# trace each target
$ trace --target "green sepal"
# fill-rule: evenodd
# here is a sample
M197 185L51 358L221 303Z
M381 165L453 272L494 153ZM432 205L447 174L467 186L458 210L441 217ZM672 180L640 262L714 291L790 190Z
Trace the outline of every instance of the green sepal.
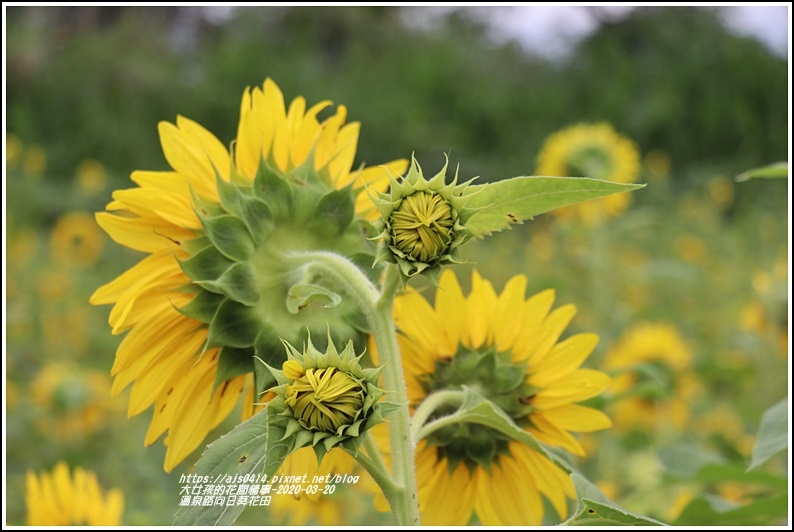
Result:
M332 191L321 198L315 210L315 219L322 231L332 237L340 236L350 225L353 221L355 214L355 209L354 198L351 186L348 186L341 189Z
M201 224L207 236L213 244L223 255L236 262L243 262L248 260L254 252L255 248L253 240L248 228L242 220L230 215L222 215L209 218L200 217Z
M645 184L626 184L587 178L571 177L523 176L471 187L472 195L467 204L468 208L475 211L464 225L472 236L483 237L495 232L510 228L512 224L518 224L535 216L561 207L622 192L628 192L642 188Z
M224 295L233 300L248 306L254 306L259 302L260 296L256 286L256 277L251 265L247 263L235 263L215 280L203 281L198 281L195 283L208 291Z
M218 386L222 383L237 376L249 373L253 370L253 350L250 348L239 349L226 346L221 351L219 355L216 373L216 377L213 386L213 393Z
M293 197L292 186L263 159L260 164L254 180L253 187L255 195L269 206L275 218L287 218L292 211Z
M228 299L221 304L208 328L208 347L215 347L231 346L240 348L253 347L261 324L253 309Z
M281 340L278 333L272 325L268 323L261 323L254 344L255 353L260 363L255 364L255 377L257 393L262 393L276 384L276 380L266 366L280 367L286 358Z
M210 323L215 316L219 307L225 299L223 295L201 290L195 298L186 305L176 309L185 316L205 323Z
M323 308L333 308L339 305L343 298L338 294L320 285L309 283L302 283L294 285L289 289L286 304L288 311L295 315L308 305L315 303L321 304Z
M241 213L242 219L249 230L256 245L260 247L275 228L274 216L272 211L268 204L256 198L252 197L244 199L241 205Z
M240 187L232 183L226 181L216 172L216 186L221 206L225 212L239 218L242 217L242 196Z
M205 281L214 280L218 278L230 268L234 263L218 251L215 247L209 246L185 260L179 260L177 259L183 272L193 281Z

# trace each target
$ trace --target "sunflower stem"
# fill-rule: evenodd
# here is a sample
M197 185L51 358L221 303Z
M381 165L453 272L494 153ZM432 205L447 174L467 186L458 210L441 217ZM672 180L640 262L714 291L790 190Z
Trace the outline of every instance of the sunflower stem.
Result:
M425 398L415 411L411 424L411 433L413 445L416 445L421 438L419 436L421 429L425 426L427 421L437 409L443 406L454 406L458 407L462 404L464 397L464 392L459 390L442 390L431 394Z
M395 482L404 488L395 510L399 525L421 525L418 501L413 442L410 436L410 419L408 405L407 390L403 374L403 369L393 316L393 304L397 289L400 284L400 271L395 264L387 264L383 284L384 288L370 323L377 346L380 362L383 366L382 374L386 390L396 394L395 402L404 406L392 414L389 425L392 459L392 468Z
M292 252L289 257L297 262L296 267L303 269L304 275L322 276L337 282L343 291L351 297L365 316L373 332L381 362L385 389L396 396L395 402L405 405L390 416L389 421L393 475L393 482L398 487L385 494L390 501L399 525L420 525L420 520L414 459L414 451L410 431L410 419L408 407L407 392L393 318L393 301L400 283L400 273L396 265L387 265L383 283L384 289L382 294L358 267L346 258L336 253L324 251Z
M369 431L364 435L364 446L366 454L360 452L355 453L346 448L345 451L358 461L371 476L381 489L396 515L399 507L399 494L404 490L395 483L390 474L388 468L382 458L381 454L374 441Z

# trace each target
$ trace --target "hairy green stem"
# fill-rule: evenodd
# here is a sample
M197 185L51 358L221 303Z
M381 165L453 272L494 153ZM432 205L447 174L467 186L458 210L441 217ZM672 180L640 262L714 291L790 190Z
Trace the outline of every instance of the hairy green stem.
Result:
M414 413L413 419L411 425L411 435L414 446L421 440L420 434L422 429L427 421L438 408L449 405L458 406L462 404L465 392L457 390L442 390L431 394L420 404Z

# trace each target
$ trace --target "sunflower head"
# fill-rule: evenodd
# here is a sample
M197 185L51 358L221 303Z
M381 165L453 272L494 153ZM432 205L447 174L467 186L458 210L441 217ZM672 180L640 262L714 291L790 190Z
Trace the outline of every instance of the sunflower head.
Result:
M384 261L398 264L405 278L422 273L435 280L443 264L459 262L458 247L471 237L464 224L475 211L465 207L471 193L466 191L469 183L457 184L457 172L451 183L444 184L448 162L431 180L426 180L417 162L413 159L407 175L400 179L390 178L391 187L389 193L381 193L372 198L382 217L374 222L380 242L376 262Z
M281 370L267 366L279 385L272 389L278 397L273 401L282 402L280 416L287 435L297 434L292 451L308 445L313 446L320 462L325 453L338 444L355 451L364 432L384 420L381 410L383 404L379 402L385 392L378 387L379 368L362 368L359 362L363 355L355 356L353 342L348 342L342 352L338 351L329 336L327 350L323 352L314 347L310 337L302 353L285 341L287 352L287 361L283 363Z

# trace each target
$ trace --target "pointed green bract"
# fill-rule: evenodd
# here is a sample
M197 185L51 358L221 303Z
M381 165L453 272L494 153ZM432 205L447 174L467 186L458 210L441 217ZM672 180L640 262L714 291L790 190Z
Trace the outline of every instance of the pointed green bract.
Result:
M788 162L780 162L761 167L748 170L736 176L735 179L738 182L743 182L751 179L764 178L788 178Z
M466 205L475 211L465 227L473 236L482 237L501 230L508 229L513 225L531 219L535 216L565 206L618 193L634 191L645 186L641 184L625 184L587 178L559 177L531 177L524 176L482 185L478 185L470 187L474 193Z

